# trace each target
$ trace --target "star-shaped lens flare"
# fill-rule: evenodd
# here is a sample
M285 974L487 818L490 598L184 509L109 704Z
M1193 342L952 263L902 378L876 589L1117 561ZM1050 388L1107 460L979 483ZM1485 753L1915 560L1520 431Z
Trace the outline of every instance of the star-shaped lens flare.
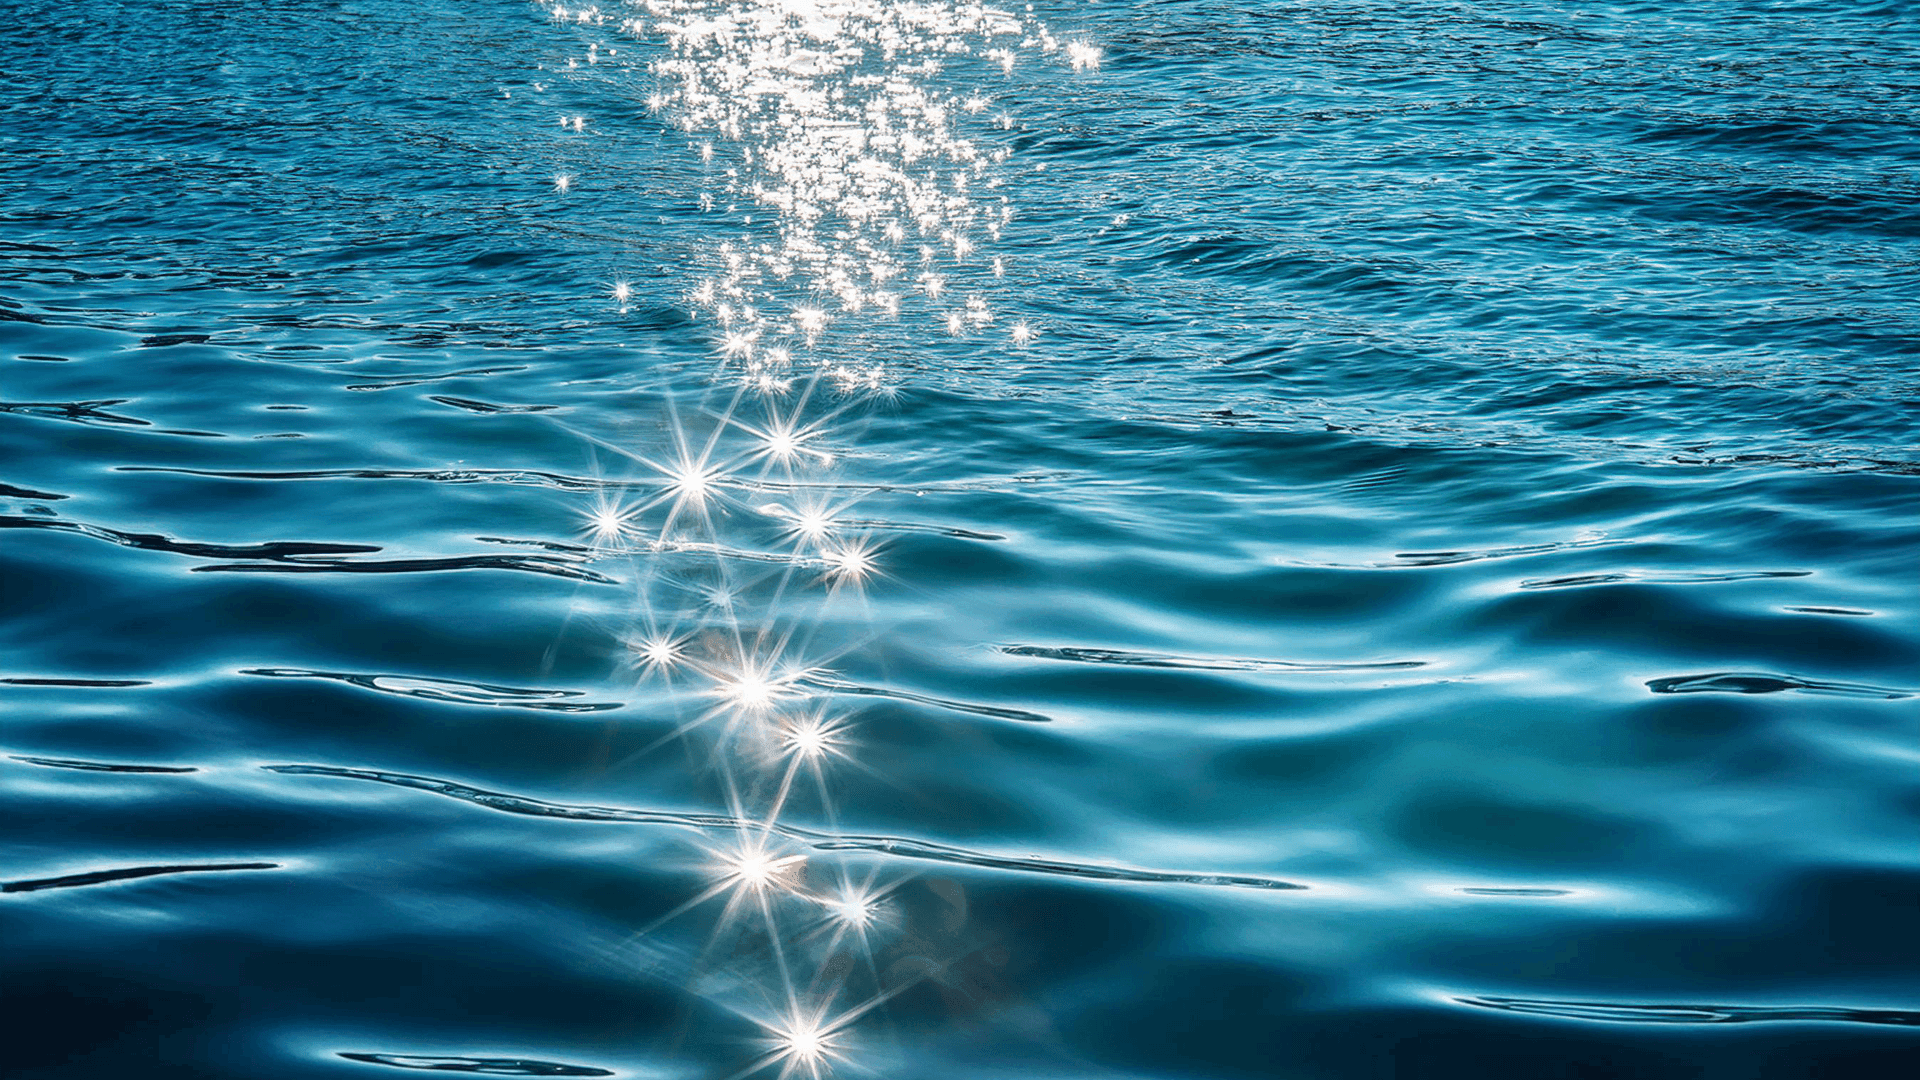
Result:
M802 855L775 856L757 845L744 845L741 850L721 856L723 880L735 888L754 893L791 889L793 876L806 858Z
M626 547L633 534L632 523L638 512L636 508L626 507L607 497L600 496L586 516L585 529L593 546L605 549L620 550Z
M628 646L643 669L649 673L669 674L688 663L685 641L675 639L667 635L655 635L629 642Z
M783 703L804 696L804 691L797 685L806 673L778 669L773 659L747 659L724 665L709 666L707 673L712 680L711 694L736 711L747 715L764 716Z
M823 547L820 557L826 565L826 574L835 588L845 587L862 588L878 570L872 546L865 540L845 539L830 547Z
M638 496L632 478L606 483L579 525L598 559L617 553L633 560L638 603L624 640L629 665L663 681L673 729L627 759L682 741L725 798L727 811L704 819L697 892L641 933L724 896L715 940L738 933L733 978L693 981L760 1027L762 1054L734 1079L776 1071L782 1080L819 1080L868 1049L850 1026L914 980L882 979L870 941L906 913L875 880L888 853L878 852L863 879L829 839L839 836L831 770L864 770L845 693L827 667L852 646L834 638L882 575L883 537L897 526L851 516L853 503L892 486L850 483L832 472L845 456L842 412L886 404L920 362L915 347L951 335L944 352L1024 350L1041 340L1043 327L1017 317L1005 287L1008 259L988 248L1006 238L1016 211L1007 176L1016 84L985 90L1027 57L1054 56L1060 69L1097 73L1103 54L1092 42L1057 38L1032 17L960 0L884 2L644 0L615 15L580 0L550 7L554 18L644 38L649 85L632 88L690 163L684 201L714 233L699 253L703 268L679 294L705 343L698 371L707 376L689 431L678 384L663 397L670 442L657 448L586 436L637 465L648 493ZM649 286L626 276L599 282L601 310L674 294ZM626 62L593 31L568 71ZM562 205L610 187L555 171L550 182ZM586 117L569 106L560 119L567 142L585 135ZM787 824L796 793L822 822ZM795 617L800 605L822 614L813 625ZM876 995L848 1009L856 985ZM799 965L826 960L810 978ZM863 972L835 961L865 959Z
M765 1026L774 1048L766 1064L779 1064L781 1080L797 1077L818 1080L827 1075L835 1063L847 1060L844 1043L845 1023L835 1026L825 1018L823 1010L807 1014L796 1007L786 1017Z

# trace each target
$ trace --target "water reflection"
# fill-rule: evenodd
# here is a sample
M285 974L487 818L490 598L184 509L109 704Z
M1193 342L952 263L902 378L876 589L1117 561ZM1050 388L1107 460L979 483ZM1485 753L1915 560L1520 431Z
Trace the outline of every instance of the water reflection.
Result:
M590 28L586 54L569 65L621 62L614 32L640 41L647 60L628 69L650 112L687 138L689 205L711 218L710 241L683 295L714 356L710 383L682 390L703 405L662 417L670 438L661 448L587 436L629 463L641 484L599 489L581 510L580 534L600 560L635 559L635 627L627 634L634 670L682 709L668 742L692 751L697 768L717 777L728 807L723 829L704 846L705 887L645 929L703 916L712 920L706 961L728 968L725 980L690 974L688 983L762 1031L762 1054L740 1069L814 1080L863 1056L855 1022L887 999L921 983L952 983L947 967L969 951L925 949L879 966L879 943L905 931L893 897L907 878L844 860L893 852L891 839L838 835L833 772L858 762L859 711L839 703L892 692L838 680L818 630L826 619L863 612L864 591L885 581L885 553L832 482L855 416L899 393L915 342L936 334L978 339L985 349L1034 347L1044 329L1028 316L1004 320L1005 255L987 253L1016 211L999 169L1011 152L990 136L1011 126L1007 96L984 90L1028 60L1052 58L1074 73L1097 71L1101 50L1087 42L1063 42L1041 23L978 3L779 0L744 5L692 0L641 0L621 10L553 5L553 20ZM736 517L773 520L783 550L763 551L733 538ZM740 492L791 491L791 502L748 506ZM668 553L695 561L672 574L645 572ZM825 832L788 823L803 808L829 827ZM633 287L617 279L606 294L624 310ZM958 886L941 882L955 910L965 911ZM558 174L553 189L566 195L576 178ZM562 116L561 124L583 132L584 118Z

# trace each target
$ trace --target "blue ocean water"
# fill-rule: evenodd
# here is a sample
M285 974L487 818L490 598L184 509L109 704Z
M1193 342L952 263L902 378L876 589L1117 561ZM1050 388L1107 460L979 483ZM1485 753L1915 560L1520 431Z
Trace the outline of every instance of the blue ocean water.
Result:
M409 1071L636 1077L1880 1078L1920 1068L1920 190L1920 27L1908 5L1133 1L978 8L956 0L666 0L601 8L471 0L20 0L0 30L0 996L8 1077L403 1077Z

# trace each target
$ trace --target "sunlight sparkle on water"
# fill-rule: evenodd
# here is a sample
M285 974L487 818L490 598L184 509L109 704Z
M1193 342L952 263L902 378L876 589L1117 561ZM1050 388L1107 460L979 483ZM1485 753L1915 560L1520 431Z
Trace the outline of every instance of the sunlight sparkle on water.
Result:
M744 713L757 715L768 713L783 702L801 695L794 686L795 678L790 675L775 675L773 661L741 661L710 672L714 682L712 693L730 706Z
M598 500L587 516L586 528L592 543L597 547L615 548L623 546L631 531L630 523L636 512L604 497Z
M816 763L830 755L844 756L846 725L841 719L827 716L823 711L815 711L801 717L788 721L781 732L781 744L789 755L810 763Z
M797 1013L769 1028L776 1048L774 1059L781 1064L780 1077L784 1078L803 1075L810 1080L818 1080L826 1074L835 1060L844 1060L840 1039L842 1032L826 1025L820 1017L803 1017Z
M683 662L682 644L666 636L655 636L629 644L648 670L671 670Z
M838 549L823 552L822 557L829 565L831 575L842 583L857 585L863 584L875 569L875 562L870 551L857 544L852 544Z
M831 455L804 445L820 433L813 428L797 429L791 421L777 421L763 430L750 429L760 442L760 455L781 464L790 466L803 455L825 464L831 462Z
M734 849L716 853L718 871L723 883L749 893L763 893L769 890L791 888L793 876L806 861L805 855L776 855L767 848L765 836L743 836Z
M713 493L713 486L719 474L717 469L704 468L697 464L684 462L667 471L668 489L682 502L703 506Z
M831 918L844 930L864 931L875 925L880 912L881 896L872 890L849 883L836 895L819 898L819 903L826 908Z
M810 774L830 819L834 800L824 765L848 754L849 715L826 713L833 693L808 680L826 671L793 662L796 652L826 656L815 632L837 630L840 606L880 576L873 545L844 517L870 481L841 486L821 442L848 438L837 418L856 403L886 400L935 351L986 359L1042 340L1006 286L1007 260L984 249L1002 240L1013 214L1006 171L1021 105L1006 74L1030 58L1085 73L1098 71L1103 52L1086 40L1061 41L1031 17L964 0L632 0L615 22L644 43L645 61L625 60L599 40L583 41L584 64L637 74L627 101L642 103L687 161L681 213L712 212L685 297L717 389L696 406L707 429L691 433L670 407L671 445L652 458L630 453L660 476L655 493L631 506L601 497L584 519L596 547L633 557L646 630L624 639L635 666L650 672L691 672L704 705L674 730L721 778L731 819L756 823L707 853L715 879L696 901L730 891L722 927L739 916L770 951L757 1007L769 1050L750 1069L818 1080L849 1057L849 1025L888 995L830 1017L834 988L793 968L848 944L865 950L868 930L887 915L882 893L852 882L836 861L836 891L805 890L806 855L781 853L781 816L799 774ZM792 505L759 504L760 539L734 537L728 510L746 492L785 491ZM793 950L780 922L796 908L832 928L811 953ZM597 6L551 6L554 19L599 28L610 20ZM834 613L813 626L796 626L781 598ZM823 574L805 601L786 590L798 567ZM665 507L657 538L635 545L639 517ZM586 117L563 103L562 130L584 136ZM628 279L606 286L623 313L636 294ZM571 173L554 174L554 191L565 196L576 186ZM921 349L942 327L957 340ZM622 124L596 128L596 138L618 138ZM597 180L581 199L621 186ZM752 992L756 980L745 972L732 984ZM1009 337L984 332L1004 319Z

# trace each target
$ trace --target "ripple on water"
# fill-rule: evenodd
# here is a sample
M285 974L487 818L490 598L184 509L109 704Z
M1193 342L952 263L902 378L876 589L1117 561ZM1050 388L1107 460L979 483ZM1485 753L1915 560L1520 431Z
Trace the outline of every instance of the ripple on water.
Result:
M581 1077L602 1077L617 1075L614 1071L597 1067L521 1058L441 1056L339 1051L336 1056L351 1061L402 1069L495 1075Z
M553 688L543 689L502 686L442 678L371 673L333 672L291 668L241 669L240 674L274 678L313 679L339 682L382 693L456 704L493 706L573 713L600 712L622 708L622 703L579 701L587 691Z
M1552 6L1041 2L1067 33L945 37L940 4L653 2L702 17L679 45L647 7L359 0L350 6L23 0L0 19L0 67L36 92L11 101L0 305L0 610L5 949L6 1068L34 1077L392 1074L737 1076L772 1048L785 989L890 992L841 1043L873 1075L1132 1076L1907 1076L1914 1055L1914 759L1916 367L1914 124L1920 45L1902 5ZM726 920L712 855L754 836L803 861L779 954ZM720 665L778 641L786 706L732 725L689 672L647 668L648 644ZM717 433L710 533L665 536L659 460ZM831 41L898 15L891 81L853 83ZM845 202L872 174L841 166L903 132L879 161L935 222ZM857 590L806 532L824 507L872 562ZM757 442L785 420L802 432L833 468L771 466ZM861 955L826 901L863 882L879 896ZM793 768L775 829L761 828L796 745L822 756ZM274 1030L302 1032L288 1062L258 1052ZM794 11L838 22L766 36Z

